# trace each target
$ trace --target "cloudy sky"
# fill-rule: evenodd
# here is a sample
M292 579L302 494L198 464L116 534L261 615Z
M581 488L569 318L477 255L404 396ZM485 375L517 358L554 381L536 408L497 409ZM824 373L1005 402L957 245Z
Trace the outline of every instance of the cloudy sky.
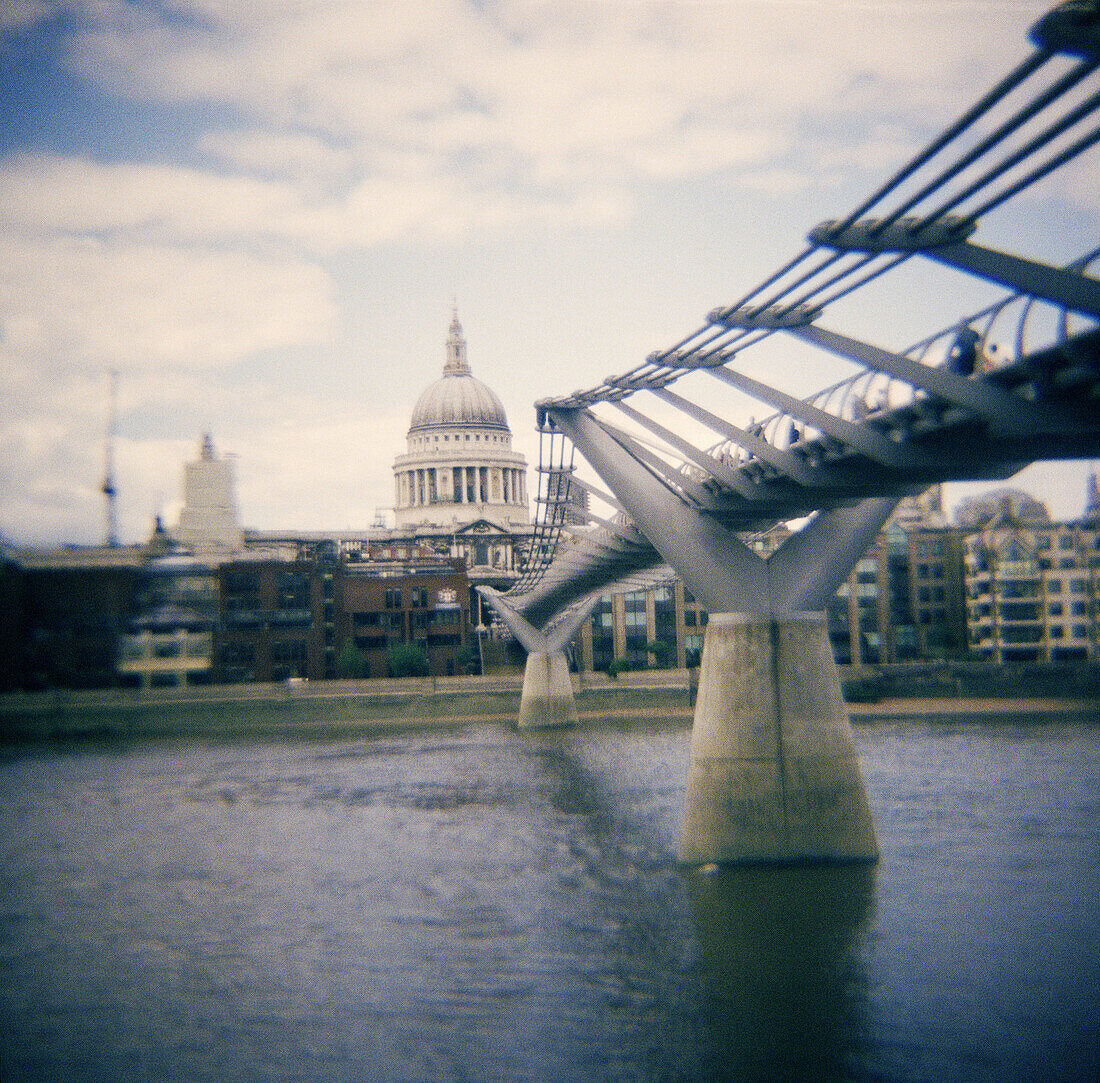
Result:
M419 391L440 374L452 301L457 301L474 372L502 397L520 450L535 464L534 399L589 386L673 343L795 254L812 224L847 211L1029 51L1025 31L1048 4L1016 0L10 0L0 7L0 532L7 541L38 544L99 541L105 532L102 481L110 371L120 373L116 474L122 540L143 539L158 508L171 524L179 513L181 469L206 429L236 461L243 521L258 528L362 529L392 500L392 466ZM1096 243L1100 213L1079 185L1030 210L1034 232L1058 239L1067 260ZM1080 514L1087 466L1034 467L1021 478L1060 516Z

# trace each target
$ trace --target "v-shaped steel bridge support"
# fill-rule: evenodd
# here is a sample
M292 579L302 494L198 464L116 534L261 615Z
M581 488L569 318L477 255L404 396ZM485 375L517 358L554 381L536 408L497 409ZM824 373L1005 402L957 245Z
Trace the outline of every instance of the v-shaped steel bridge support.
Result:
M686 504L656 480L636 458L583 410L550 410L550 416L629 511L635 523L711 614L705 638L693 732L687 798L679 854L685 862L780 862L877 860L878 849L824 618L824 607L886 522L898 498L875 499L821 513L768 557L761 556L710 516Z

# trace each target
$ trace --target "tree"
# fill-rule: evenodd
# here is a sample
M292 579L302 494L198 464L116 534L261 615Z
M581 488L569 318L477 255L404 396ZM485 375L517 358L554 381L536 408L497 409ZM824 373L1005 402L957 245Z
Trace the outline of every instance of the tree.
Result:
M429 676L430 668L427 656L420 648L410 644L397 644L390 649L388 656L388 669L391 677L418 677Z
M651 641L646 643L645 648L646 653L653 656L655 668L664 668L666 664L670 650L669 643L662 641Z
M478 658L475 652L469 647L462 647L456 652L455 659L455 665L456 673L463 675L474 673L478 668Z
M609 664L607 668L607 673L610 678L617 680L619 673L631 670L632 666L631 662L625 658L615 658Z
M335 661L335 669L337 677L344 678L362 678L366 672L367 666L365 657L354 644L353 639L345 639L340 652Z

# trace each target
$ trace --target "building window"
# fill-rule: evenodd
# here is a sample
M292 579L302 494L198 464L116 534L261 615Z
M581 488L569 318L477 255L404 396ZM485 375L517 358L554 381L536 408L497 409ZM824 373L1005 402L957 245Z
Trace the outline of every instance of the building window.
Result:
M273 643L271 649L272 663L279 664L295 665L305 669L308 655L307 643L303 640L290 640Z
M310 578L309 573L301 571L288 571L280 574L278 582L279 602L279 608L308 608L310 604Z
M702 637L698 635L685 635L685 664L689 667L695 667L700 664L700 660L702 645Z

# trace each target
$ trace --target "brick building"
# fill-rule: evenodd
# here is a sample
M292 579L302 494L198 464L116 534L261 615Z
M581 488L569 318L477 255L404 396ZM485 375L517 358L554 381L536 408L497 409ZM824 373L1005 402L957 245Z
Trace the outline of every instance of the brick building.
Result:
M319 679L325 676L325 658L323 582L317 560L310 556L281 559L273 555L256 554L228 561L218 566L219 592L219 619L215 628L213 646L215 681L222 683L285 680L292 677Z
M334 588L334 641L341 645L350 640L366 662L364 676L387 677L389 652L398 645L411 645L424 653L432 676L453 675L467 670L472 654L470 626L470 590L464 559L441 556L424 547L377 543L341 562Z
M120 636L128 631L141 578L144 559L144 547L91 547L36 551L9 551L3 563L4 597L18 609L3 620L5 642L0 646L9 657L3 672L6 687L28 689L52 687L81 688L108 687L118 683L118 652Z

